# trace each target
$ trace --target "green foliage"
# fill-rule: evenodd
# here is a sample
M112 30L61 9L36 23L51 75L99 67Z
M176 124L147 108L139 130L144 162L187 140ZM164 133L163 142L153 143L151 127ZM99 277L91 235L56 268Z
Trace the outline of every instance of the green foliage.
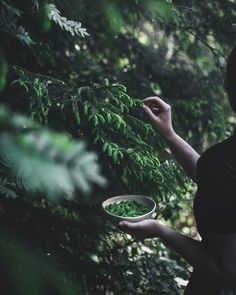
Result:
M105 14L107 22L108 22L109 26L110 29L113 34L119 33L122 27L123 24L124 26L124 21L121 14L118 9L116 5L110 1L108 1L103 4L107 7L106 8L104 7Z
M54 4L48 4L48 7L47 7L49 19L54 21L55 23L59 25L62 30L66 30L67 31L73 36L77 35L82 37L89 36L89 34L86 30L86 28L82 28L82 26L81 22L77 22L72 20L69 20L65 17L61 16L61 14Z
M7 178L4 178L0 177L0 194L5 197L7 198L11 198L13 199L17 198L17 195L15 191L16 187L15 182L9 182Z
M79 190L84 194L91 193L91 183L95 183L101 185L105 185L105 179L100 174L99 167L96 161L96 154L91 152L86 152L84 142L77 143L66 135L57 134L47 130L41 130L39 127L35 130L25 130L29 124L26 118L17 116L17 119L1 107L0 112L0 121L2 126L0 132L1 137L0 150L0 159L3 175L10 177L12 183L15 183L17 188L21 190L24 189L32 194L38 192L53 200L57 199L63 195L72 198L75 192ZM4 196L16 198L16 194L6 186L10 183L4 177L1 182L1 189ZM10 130L10 132L3 128L5 124ZM24 132L19 132L19 129L24 130Z
M104 274L111 277L107 286L107 290L111 292L115 289L115 294L159 294L157 295L168 294L174 295L180 293L183 286L178 283L179 279L185 280L189 277L186 271L186 262L181 265L174 260L174 256L169 253L163 245L163 244L154 239L152 240L146 240L143 244L139 241L130 239L131 238L122 239L120 233L113 233L107 239L107 247L104 253L105 256L103 260L105 264L105 269L109 266L109 270Z
M161 202L168 199L168 194L179 191L178 194L185 192L185 188L179 187L174 175L166 174L166 179L169 183L165 184L161 170L166 167L164 163L161 163L157 152L149 142L149 138L156 136L155 132L151 125L131 113L137 112L143 104L141 100L133 98L128 95L124 86L116 83L110 84L106 78L103 84L92 83L88 86L81 87L77 90L71 89L63 82L54 78L36 74L14 67L13 70L17 78L11 84L18 85L29 95L29 114L44 123L51 123L48 114L53 112L53 121L65 121L65 123L74 116L74 122L73 126L79 124L79 128L90 138L91 142L97 146L103 154L100 156L108 160L107 168L112 172L114 165L120 168L120 179L117 183L117 187L122 186L127 188L131 192L134 190L142 192L138 186L142 183L150 183L147 192ZM63 96L58 96L58 93L63 93ZM179 169L173 165L172 169ZM128 179L133 179L131 183ZM162 189L159 187L162 183Z
M80 97L80 101L82 101L84 114L86 118L92 125L92 133L94 137L93 142L101 145L103 151L110 157L114 164L117 164L123 167L123 176L130 172L138 180L142 182L145 177L147 181L154 179L161 184L162 178L159 172L160 163L157 155L152 146L145 142L145 137L156 134L150 125L141 121L130 114L131 110L142 105L141 100L131 98L126 92L123 85L115 84L105 86L95 85L92 87L79 89ZM128 171L127 160L130 163ZM150 174L151 168L153 175ZM139 133L136 131L139 127Z
M2 276L1 285L3 291L8 290L8 294L30 295L34 294L39 295L43 294L47 295L54 293L64 295L68 295L81 294L81 287L79 283L75 283L72 279L73 275L56 266L52 261L48 261L47 255L33 249L29 249L24 243L12 240L10 233L3 229L1 229L0 244L1 256L0 260L1 262L0 270L5 274ZM13 279L17 283L8 285ZM21 268L23 264L25 268Z
M157 0L150 0L152 1L147 1L145 4L147 9L151 14L156 16L160 18L164 21L168 21L170 19L170 15L174 12L172 12L173 8L171 4L171 1L165 0L164 1L160 0L156 1Z
M47 32L51 27L50 14L50 8L47 0L43 0L45 1L41 1L38 3L39 9L40 23L42 27L43 32Z
M6 84L6 80L8 71L8 66L5 59L4 55L0 52L0 92L4 90Z
M7 33L15 37L24 44L28 46L32 45L33 44L33 40L31 38L29 34L23 26L17 26L16 22L17 23L21 15L20 10L16 9L11 9L11 6L5 6L7 7L2 7L0 11L0 31L6 32Z
M134 217L146 214L147 213L150 211L150 208L149 208L143 204L140 203L134 200L130 200L132 201L124 201L112 203L108 204L105 208L108 212L114 215L132 217Z
M63 96L70 95L70 90L63 81L61 81L52 77L45 76L38 74L34 74L15 66L12 67L12 68L17 78L11 82L11 85L18 85L26 91L29 95L30 108L31 112L30 111L31 118L36 119L41 122L46 124L47 122L48 114L49 110L52 106L52 102L54 99L54 106L56 105L55 101L58 100L58 94L62 92ZM49 95L49 89L53 89L52 90ZM64 105L62 104L61 108L63 109Z
M69 295L70 283L79 283L83 294L126 294L176 294L181 292L182 287L177 284L175 277L187 279L188 275L186 263L155 240L137 243L118 232L105 218L101 211L101 202L110 195L131 193L149 195L155 199L162 213L158 216L181 228L180 212L183 205L191 200L195 187L170 155L170 150L148 122L142 111L142 97L158 95L171 104L174 128L200 153L207 147L233 133L234 120L228 106L222 83L222 75L226 57L235 40L235 5L231 0L203 2L193 0L153 1L106 1L45 1L7 0L1 1L0 24L1 46L0 57L0 77L1 101L13 110L1 112L1 145L4 149L0 173L0 194L5 197L0 199L0 215L2 227L9 229L16 240L20 237L53 260L57 266L72 273L72 278L65 277L63 282L69 287L64 293ZM90 198L76 198L77 193L83 195L83 189L99 181L100 171L96 168L97 158L109 183L107 187L94 186ZM62 195L59 203L53 203L49 192L58 180L62 186L62 190L56 185L53 200ZM77 143L86 141L89 150L96 150L96 155L87 152L83 144ZM78 178L69 177L76 163ZM89 35L80 22L85 23L91 38L77 38ZM46 283L53 281L60 286L57 280L50 276ZM16 110L26 116L15 115ZM55 273L61 283L61 274ZM34 180L36 175L43 184ZM42 293L47 294L46 286ZM35 277L41 276L35 271ZM19 272L23 263L21 259ZM39 141L43 144L40 150ZM74 199L70 191L74 191Z

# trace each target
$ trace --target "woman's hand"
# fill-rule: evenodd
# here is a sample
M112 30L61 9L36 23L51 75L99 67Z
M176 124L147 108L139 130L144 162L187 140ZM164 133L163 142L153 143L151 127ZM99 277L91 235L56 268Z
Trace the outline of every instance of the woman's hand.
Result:
M142 221L134 223L123 221L119 222L118 227L123 231L137 238L141 239L157 237L161 237L164 235L166 227L158 222L158 221L151 219L147 219Z
M144 100L144 107L143 105L144 110L147 114L155 126L158 132L163 136L177 160L186 172L189 177L193 179L194 182L197 182L197 173L196 168L197 162L200 156L188 143L175 133L172 126L171 113L171 107L161 99L158 97L149 97Z
M173 135L175 133L172 126L171 111L171 107L161 99L158 97L149 97L143 100L144 104L143 108L145 112L153 123L158 132L165 138L167 139Z

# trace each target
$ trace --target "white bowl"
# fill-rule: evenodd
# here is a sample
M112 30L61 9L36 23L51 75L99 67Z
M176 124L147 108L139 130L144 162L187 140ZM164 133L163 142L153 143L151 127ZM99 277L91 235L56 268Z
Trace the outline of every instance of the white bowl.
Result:
M107 214L111 221L117 223L121 221L127 221L135 223L136 222L143 220L152 218L156 208L156 204L154 200L151 198L146 196L138 195L119 195L121 196L116 196L109 198L102 203L102 207L105 213ZM142 215L134 217L126 217L115 215L110 213L105 209L107 205L114 203L117 203L122 201L126 201L129 200L133 200L146 206L151 210Z

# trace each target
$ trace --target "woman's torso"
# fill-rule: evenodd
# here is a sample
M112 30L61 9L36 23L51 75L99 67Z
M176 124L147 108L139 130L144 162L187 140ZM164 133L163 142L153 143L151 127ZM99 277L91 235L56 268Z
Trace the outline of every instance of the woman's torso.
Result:
M235 135L215 145L210 148L202 154L197 163L197 181L198 189L194 201L194 207L193 207L198 229L201 236L204 237L207 232L224 233L236 233L236 135Z
M236 288L236 135L233 136L215 145L202 154L197 163L197 179L198 189L194 201L194 213L198 230L202 238L202 242L209 253L215 260L218 265L228 265L227 269L229 280Z

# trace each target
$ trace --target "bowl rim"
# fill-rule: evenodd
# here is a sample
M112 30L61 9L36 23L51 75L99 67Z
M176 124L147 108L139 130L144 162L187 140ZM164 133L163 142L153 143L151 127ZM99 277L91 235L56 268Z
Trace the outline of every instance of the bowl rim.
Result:
M119 219L125 218L127 220L134 220L149 215L155 211L157 207L156 203L154 199L148 196L140 195L130 194L126 194L128 195L118 195L111 197L110 197L103 201L101 205L104 211L109 215L116 218L121 218ZM105 209L105 205L104 204L109 200L111 200L115 198L119 198L120 197L131 197L140 198L149 199L153 204L153 208L149 211L146 213L142 215L139 215L134 217L115 215L109 212Z

